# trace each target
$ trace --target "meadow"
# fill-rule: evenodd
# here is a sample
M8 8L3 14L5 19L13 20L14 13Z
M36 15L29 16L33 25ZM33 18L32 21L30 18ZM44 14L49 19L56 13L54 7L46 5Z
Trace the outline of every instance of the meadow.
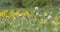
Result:
M0 9L0 32L60 32L60 9L58 8L40 8L37 10L36 10L33 8L14 8L16 9L10 8L12 9Z

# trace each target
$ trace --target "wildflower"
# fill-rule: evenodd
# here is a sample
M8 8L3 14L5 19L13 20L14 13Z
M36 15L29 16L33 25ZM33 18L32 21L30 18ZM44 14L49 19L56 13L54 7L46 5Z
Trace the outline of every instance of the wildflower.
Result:
M23 16L28 16L29 14L29 12L27 11L23 12L22 13Z
M3 16L3 15L0 11L0 17Z
M6 15L8 11L6 10L2 10L2 12L1 12L3 15L4 17Z
M16 11L15 14L15 16L19 16L20 12L21 11Z
M24 12L26 13L24 14L29 15L29 12L27 11Z
M9 11L6 9L1 11L7 13Z
M38 7L33 8L36 10L38 10Z
M51 19L53 17L50 15L49 14L48 19Z
M11 17L14 16L15 16L15 14L14 10L11 10L9 14Z
M45 23L44 19L41 19L40 24L44 25Z

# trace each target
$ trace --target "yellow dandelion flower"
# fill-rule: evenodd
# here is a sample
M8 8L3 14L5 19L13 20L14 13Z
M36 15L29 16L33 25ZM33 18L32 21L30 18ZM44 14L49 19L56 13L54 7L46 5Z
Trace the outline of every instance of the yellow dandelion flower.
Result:
M45 23L44 19L41 19L40 24L44 25Z
M22 13L23 16L28 16L29 14L29 12L27 11L23 12Z
M25 13L28 17L29 13L28 10L27 12L26 10Z
M19 16L20 15L20 11L16 11L15 14L15 16Z
M8 11L9 10L4 9L6 10L2 10L3 15L6 15Z
M14 10L13 9L12 12L11 10L9 14L11 17L16 15L15 14Z
M0 11L0 17L4 16L3 15Z

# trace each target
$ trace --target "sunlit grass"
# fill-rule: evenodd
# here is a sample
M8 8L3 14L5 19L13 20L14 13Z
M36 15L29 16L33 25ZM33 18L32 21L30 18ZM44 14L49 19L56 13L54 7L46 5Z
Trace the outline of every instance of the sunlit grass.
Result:
M48 8L50 9L46 8L39 8L39 10L29 9L25 9L21 8L23 9L19 8L21 9L17 8L19 9L2 9L0 12L0 32L60 32L59 29L60 31L60 10L56 8Z

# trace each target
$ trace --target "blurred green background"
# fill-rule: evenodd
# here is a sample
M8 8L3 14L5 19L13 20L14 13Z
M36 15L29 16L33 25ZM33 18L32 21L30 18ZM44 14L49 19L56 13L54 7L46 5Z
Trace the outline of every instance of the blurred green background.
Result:
M60 0L0 0L0 7L4 7L2 6L6 7L7 6L20 7L36 7L34 6L43 7L49 7L58 6L58 8L60 4Z

